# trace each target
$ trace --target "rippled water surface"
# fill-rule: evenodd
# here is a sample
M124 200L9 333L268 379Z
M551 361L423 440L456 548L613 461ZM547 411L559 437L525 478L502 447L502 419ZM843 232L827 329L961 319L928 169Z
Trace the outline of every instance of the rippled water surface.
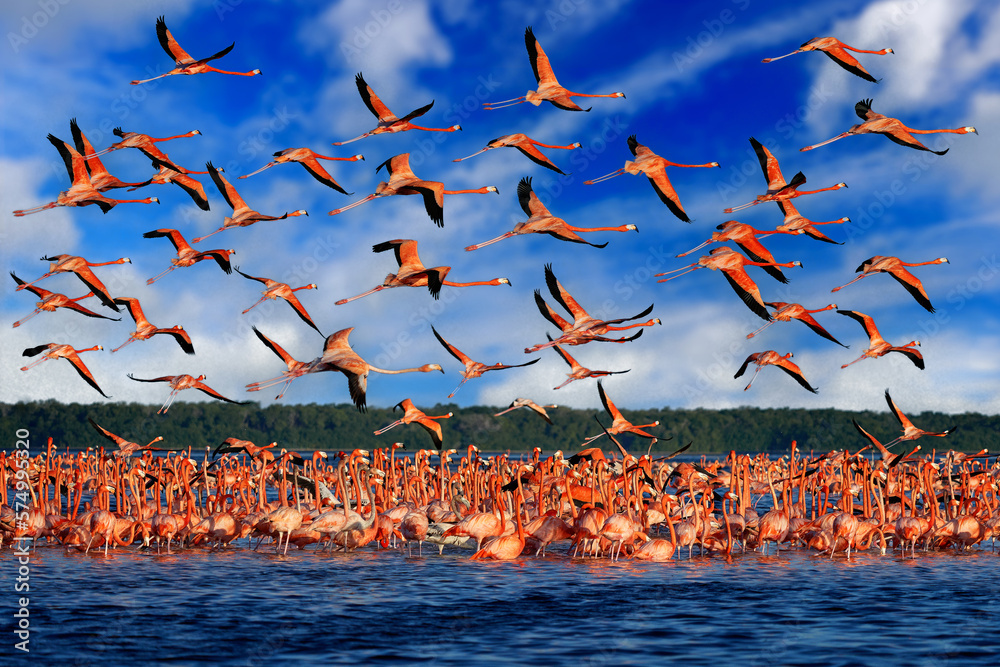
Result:
M141 664L154 660L183 664L371 663L376 662L462 664L479 662L546 665L647 664L654 656L678 664L873 664L940 665L996 664L1000 655L1000 554L983 548L967 554L918 552L915 561L873 552L831 560L801 550L782 551L779 556L736 555L730 564L715 556L664 563L571 559L558 550L543 558L527 557L508 563L471 562L467 549L425 547L422 558L391 550L322 555L311 548L282 556L249 550L243 545L220 554L191 548L170 556L121 550L87 555L42 547L30 557L30 659L37 664ZM18 565L11 552L4 550L0 567L12 588ZM14 654L9 634L0 655ZM9 592L7 619L17 602Z

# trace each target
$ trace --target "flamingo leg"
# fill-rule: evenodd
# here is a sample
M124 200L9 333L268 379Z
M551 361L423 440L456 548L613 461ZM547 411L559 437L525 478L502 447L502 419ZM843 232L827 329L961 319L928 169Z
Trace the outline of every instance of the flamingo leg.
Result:
M483 103L483 110L491 110L504 108L525 102L526 100L525 96L519 97L497 102L487 102Z
M348 298L339 300L335 302L335 305L342 305L354 300L359 299L387 288L388 287L384 285L380 285L361 294Z
M469 378L465 377L460 383L452 393L448 395L448 398L452 398L459 390L465 383Z
M848 363L841 366L842 369L846 368L851 365L866 358L867 354L863 354L863 355L853 361Z
M352 139L347 140L339 142L332 142L332 145L339 146L343 145L371 136L371 132L367 132Z
M760 327L746 336L747 340L751 338L758 334L772 324L778 320L771 320L764 325Z
M465 248L466 251L472 251L492 244L506 239L516 235L517 233L513 231L504 234L500 236L482 243L472 245Z
M843 288L852 284L865 277L871 274L863 274L857 277L853 280L839 287L832 289L831 292L836 292Z
M238 177L238 179L243 179L252 176L261 172L279 163L276 162L270 162L257 170L247 174Z
M745 204L730 208L724 209L724 212L728 214L737 211L745 209L756 205L761 202L754 200L756 201L750 202Z
M204 236L192 239L192 243L198 243L220 232L224 231L229 228L224 226Z
M744 391L748 390L752 384L757 375L760 371L762 367L763 366L758 366L755 371L748 384L745 388Z
M42 211L48 209L56 207L59 204L56 202L50 202L50 203L22 210L17 210L13 211L13 216L19 217L30 214Z
M400 419L378 430L374 431L374 435L380 435L395 427L404 423L403 419Z
M22 371L26 371L52 358L46 355L40 358L21 368Z
M268 296L262 296L258 301L248 308L244 310L241 314L245 314L249 312L250 310L266 300L267 300Z
M147 280L145 284L150 285L156 281L163 277L168 273L172 271L177 267L173 265L171 266L159 274Z
M800 152L808 151L828 144L845 137L849 136L850 132L844 132L832 138L817 144L801 148Z
M111 354L112 353L116 352L137 339L133 336L130 336L123 344L111 350Z
M801 51L797 50L787 54L778 57L766 58L761 61L763 63L768 63L773 61L791 56L801 52Z
M683 257L689 255L694 252L710 244L715 241L713 239L709 239L692 249L683 253L676 255L676 257Z
M18 285L15 289L15 291L20 291L30 286L43 279L54 275L54 272L49 272L39 277L34 280L24 284Z
M658 282L666 282L691 272L695 271L698 267L691 268L683 267L688 269L683 272L669 278L665 278L657 281ZM665 274L657 274L660 275L667 275ZM669 273L671 272L666 272Z
M15 328L19 326L39 313L41 310L40 308L36 308L33 312L24 318L12 324L13 328Z
M608 174L590 180L584 181L584 184L589 185L599 183L608 180L624 173L624 168L620 168Z
M131 85L136 85L140 84L159 79L173 74L173 72L168 72L148 79L142 80L135 80L130 82ZM98 153L95 155L99 155L103 153Z
M489 146L482 149L468 156L462 158L454 159L453 162L456 162L465 160L480 154L489 150L494 147Z
M328 215L334 215L338 214L355 207L367 202L379 196L380 195L375 194L371 194L364 198L355 202L340 208L330 211Z

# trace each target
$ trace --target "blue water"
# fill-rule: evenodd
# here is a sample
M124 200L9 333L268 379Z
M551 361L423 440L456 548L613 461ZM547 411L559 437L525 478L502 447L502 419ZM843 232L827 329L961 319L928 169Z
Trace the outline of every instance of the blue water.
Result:
M714 556L665 563L571 559L559 547L545 558L526 557L507 563L471 562L468 550L449 547L442 556L426 544L422 558L388 550L320 555L313 547L278 557L267 549L252 553L241 545L219 554L191 548L170 556L122 550L86 555L42 546L30 558L30 655L15 652L8 632L0 655L28 658L33 664L101 665L150 663L234 665L381 663L588 665L650 664L651 659L680 664L801 665L995 665L1000 654L1000 555L985 547L966 554L918 552L915 561L871 552L834 560L796 549L776 555L736 554L731 563ZM7 549L0 557L0 578L13 583L18 562ZM8 591L4 616L8 620L18 601Z

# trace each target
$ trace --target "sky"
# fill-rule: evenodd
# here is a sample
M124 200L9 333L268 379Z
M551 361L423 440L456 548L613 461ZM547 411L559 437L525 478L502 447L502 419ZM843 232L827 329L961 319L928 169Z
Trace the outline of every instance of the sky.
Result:
M51 209L19 218L12 211L51 202L70 182L47 133L69 141L72 117L98 149L112 144L114 126L160 138L200 130L201 135L158 144L177 163L192 171L220 165L250 206L269 215L305 208L309 215L228 230L195 246L236 250L233 263L246 273L319 289L297 292L322 333L352 327L352 348L372 365L394 370L437 362L446 372L369 376L368 405L388 407L408 397L416 404L506 405L516 397L580 408L601 408L595 379L576 381L556 391L570 369L552 349L526 355L524 349L557 332L537 311L532 292L545 289L544 265L594 317L630 317L649 307L662 323L628 344L594 342L568 350L582 365L597 370L630 370L605 379L607 394L623 408L729 408L739 406L883 410L886 387L904 412L1000 413L1000 301L995 176L1000 170L1000 7L989 1L765 2L742 0L691 3L558 1L430 2L419 0L316 2L74 2L35 0L2 3L0 118L0 252L5 270L32 281L48 269L40 257L71 253L101 263L128 256L132 263L94 269L113 295L138 297L151 323L186 328L197 352L189 357L166 335L110 352L135 330L125 311L120 322L85 318L73 312L42 313L13 329L37 300L7 279L0 309L0 400L162 404L170 388L128 379L191 373L227 397L271 405L277 390L247 393L244 385L279 375L285 365L252 335L254 325L302 361L320 356L324 340L283 302L268 302L241 314L260 297L260 286L209 261L173 271L152 285L145 281L168 267L174 252L167 239L142 237L150 229L176 228L189 240L218 228L230 210L208 176L201 175L212 210L202 211L174 184L104 193L117 198L157 196L161 203ZM797 302L812 310L829 304L870 314L890 343L921 340L925 371L896 353L840 369L868 346L860 325L829 310L815 317L850 350L819 337L799 322L776 323L749 341L745 335L761 325L717 271L700 270L663 284L654 274L683 267L710 249L677 259L731 218L765 231L783 222L778 206L768 202L727 216L722 209L754 200L767 186L748 140L751 135L773 150L787 178L802 170L810 190L845 181L849 187L795 199L800 213L817 222L849 217L851 222L820 228L842 246L781 234L763 241L779 261L802 261L783 286L757 268L748 269L767 301ZM392 288L339 307L333 302L372 288L397 269L391 253L371 253L374 243L414 238L425 266L451 265L449 279L462 282L507 277L511 286L445 287L436 302L425 288ZM415 174L454 190L496 185L497 193L446 196L443 228L432 224L419 197L387 197L331 217L328 213L373 192L386 173L374 169L391 156L408 152ZM463 247L498 236L525 219L515 191L525 176L553 213L578 227L637 225L638 232L587 234L602 250L533 233L467 253ZM526 103L487 112L481 103L514 98L536 88L523 40L531 25L561 84L576 92L625 93L625 98L578 99L588 114ZM922 135L943 157L901 146L877 135L853 136L809 152L798 151L856 125L855 103L869 97L877 111L918 129L976 127L980 133ZM668 174L692 223L675 218L639 174L583 184L626 164L629 135L670 161L688 164L720 162L720 169L669 168ZM405 132L331 146L375 127L354 85L358 71L397 116L435 101L418 123L432 128L461 124L462 132ZM198 59L235 44L214 66L231 71L263 70L262 76L169 76L136 87L128 82L167 72L173 65L157 41L154 22L161 14L180 45ZM937 309L929 314L890 275L873 275L834 294L864 260L879 254L919 263L946 256L951 263L913 268ZM364 154L365 161L323 163L351 197L335 192L292 163L237 181L270 161L273 152L303 145L331 157ZM863 50L893 49L893 55L856 54L879 83L859 79L817 52L761 63L827 34ZM105 347L81 356L110 400L100 396L62 360L22 371L22 350L49 342ZM321 372L294 380L280 403L349 403L344 376ZM733 376L747 354L769 350L790 353L818 394L811 394L778 369L765 368L750 387ZM542 168L509 147L453 162L512 132L554 145L583 144L576 150L542 149L568 176ZM434 338L430 326L476 361L533 366L491 372L459 386L462 367ZM154 171L140 152L127 148L102 157L108 169L124 181L145 181ZM87 292L75 275L59 274L38 285L74 298ZM177 401L212 400L189 389ZM81 305L114 316L93 297Z

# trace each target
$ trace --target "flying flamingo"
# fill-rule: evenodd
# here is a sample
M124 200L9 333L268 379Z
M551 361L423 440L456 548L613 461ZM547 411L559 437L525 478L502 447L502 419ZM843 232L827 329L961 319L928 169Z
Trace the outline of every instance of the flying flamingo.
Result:
M383 181L378 184L375 193L341 208L330 211L328 215L335 215L377 198L394 195L409 195L418 194L422 196L427 214L437 226L443 227L443 207L445 194L477 193L482 194L490 192L499 194L496 186L485 186L477 189L445 190L442 182L420 180L412 171L409 164L409 153L402 153L388 159L377 167L376 174L384 167L389 176L389 182Z
M786 182L783 177L777 160L770 151L754 138L750 136L750 141L758 158L763 172L768 182L768 189L765 194L757 196L754 201L735 207L724 209L726 214L754 206L760 203L771 201L778 202L784 201L804 195L817 193L823 191L836 190L847 187L846 183L841 182L833 186L812 191L798 191L797 188L806 183L806 178L801 171L797 172L790 182Z
M598 183L625 173L634 174L644 173L660 199L676 217L685 222L691 222L680 202L679 197L673 187L666 173L666 166L685 167L720 167L718 161L704 164L682 164L669 161L652 152L649 148L637 142L636 135L632 135L627 140L628 146L632 153L636 157L636 161L626 161L625 166L613 172L595 179L584 181L586 185Z
M870 339L868 347L859 358L841 367L845 368L863 359L880 357L890 352L898 352L903 354L912 361L917 368L923 370L925 366L922 354L915 347L920 347L920 342L915 340L900 346L893 346L882 338L872 318L864 313L848 310L838 310L837 313L850 317L859 322Z
M126 257L113 261L101 263L95 263L89 262L82 257L65 254L49 257L42 257L41 260L50 262L49 271L42 276L28 283L19 284L16 290L20 290L28 288L35 283L45 278L60 272L70 272L75 273L102 303L117 312L120 311L104 285L93 272L90 267L127 263L131 263L130 259Z
M277 445L276 441L264 446L257 446L253 442L232 437L227 437L213 452L213 460L220 454L244 452L255 460L269 462L274 460L274 457L270 450Z
M247 405L252 401L236 401L225 397L201 381L207 377L203 374L196 378L190 375L184 374L172 376L165 376L149 379L136 378L131 374L127 374L130 379L141 382L167 382L171 388L171 392L162 407L158 410L156 414L165 414L179 391L186 389L193 388L213 397L223 401L240 405Z
M117 457L129 457L141 451L163 451L162 449L150 447L153 444L163 440L163 436L158 436L152 440L147 445L142 446L134 442L130 442L100 426L93 419L88 417L88 420L95 430L104 437L117 445L118 449L114 454Z
M879 55L894 53L891 47L875 51L859 49L850 46L833 37L817 37L808 41L791 53L776 57L763 59L762 63L767 63L799 53L818 50L823 52L844 69L864 79L874 83L878 82L847 50L859 53L867 53Z
M229 257L236 252L232 249L218 249L196 252L186 241L181 233L175 229L163 228L144 233L142 238L168 238L177 251L177 257L171 260L171 266L159 274L147 280L146 285L151 284L176 268L187 267L206 259L213 259L226 274L231 274L232 270Z
M802 216L790 200L776 202L785 217L783 223L772 232L768 232L759 238L764 238L774 233L795 233L804 234L814 239L828 243L842 245L821 233L815 226L820 225L845 223L851 221L847 216L837 220L821 222L813 221Z
M370 290L356 296L336 301L334 305L342 305L352 301L389 288L404 286L416 287L427 286L433 298L438 299L441 286L446 285L460 287L483 285L511 285L508 278L496 278L491 280L457 283L445 279L452 268L448 266L424 267L417 253L417 241L408 239L396 239L377 244L372 247L373 251L378 253L393 250L399 267L398 273L389 273L381 284Z
M553 404L542 406L527 398L515 398L507 408L493 415L494 416L500 416L518 408L526 407L534 412L544 419L550 425L553 423L546 410L548 408L557 408L558 406Z
M756 369L744 391L748 390L757 374L765 365L774 365L793 377L799 384L812 393L817 393L816 389L810 386L799 367L789 359L794 355L790 352L785 355L780 355L772 349L764 352L753 353L748 356L734 376L734 379L742 376L751 362L756 363Z
M314 365L317 360L309 362L304 362L296 360L279 345L262 333L254 326L252 328L255 334L262 343L270 349L285 362L288 370L281 375L275 382L271 382L268 386L272 385L284 380L284 386L279 394L275 398L276 401L282 397L291 381L305 373L311 372L310 367ZM256 389L250 389L247 391L253 391Z
M602 97L625 98L624 93L618 92L607 94L590 94L571 92L560 85L555 76L547 56L533 33L532 28L528 27L525 32L525 43L533 71L538 87L536 91L528 91L525 96L494 103L483 103L483 109L494 110L526 102L539 106L542 101L547 101L558 108L571 111L590 111L590 108L584 110L571 100L572 97Z
M552 170L563 175L567 175L536 147L540 147L571 150L582 146L579 142L564 146L545 144L534 140L522 133L504 135L489 141L486 147L466 157L454 159L453 162L462 161L492 149L503 147L514 147L535 163Z
M659 426L658 420L648 424L635 425L626 419L615 405L608 397L603 387L603 380L598 380L598 389L602 404L613 420L612 425L604 429L602 424L603 432L594 436L587 437L581 445L585 445L604 435L612 436L627 432L631 433L640 437L649 438L654 443L659 439L671 439L670 437L664 438L651 434L643 429Z
M440 343L448 350L451 355L464 364L465 368L461 373L463 380L459 385L447 398L453 397L464 383L471 379L479 377L487 371L500 370L531 365L541 360L537 358L525 363L508 365L499 362L491 365L487 365L480 362L475 361L447 341L431 326L433 333Z
M894 455L880 442L871 434L861 427L855 419L851 420L857 431L864 436L869 442L873 446L880 451L884 465L891 468L895 466L908 456L903 454Z
M228 54L235 47L235 42L221 51L211 56L197 60L191 57L175 40L166 25L164 16L157 18L156 27L157 36L162 49L174 60L176 67L170 71L148 79L130 81L132 86L172 75L188 75L211 72L244 76L262 75L260 68L245 72L224 71L207 64Z
M167 334L173 337L185 353L194 355L195 351L189 335L180 325L168 328L158 328L151 324L145 317L138 300L133 297L119 297L114 300L116 304L125 306L136 323L136 329L124 343L111 351L116 352L133 341L146 340L157 334Z
M75 349L70 345L66 344L48 343L24 350L21 356L32 357L44 352L42 357L23 367L19 370L25 371L47 360L64 358L71 363L79 375L90 385L106 398L111 398L103 392L89 370L79 357L77 353L105 349L99 345L83 349Z
M757 262L768 264L762 267L764 271L783 284L787 284L788 280L779 269L773 265L776 261L772 254L759 241L755 234L766 234L765 230L758 230L735 220L731 220L720 224L715 228L721 231L711 233L711 238L696 247L676 256L682 257L690 254L714 242L725 242L732 241L752 259Z
M343 189L322 166L317 160L321 159L333 161L353 161L364 160L364 156L359 154L349 157L332 157L319 154L308 148L289 148L273 153L274 160L257 170L237 178L242 179L252 176L278 164L293 162L298 162L319 182L346 195L354 194Z
M221 170L215 168L210 160L206 165L212 179L228 204L233 210L233 214L224 218L222 227L202 237L193 239L192 243L197 243L217 233L233 227L243 227L251 225L259 221L270 221L283 219L309 214L304 210L298 210L291 212L287 212L280 216L271 216L262 214L250 208L230 183L220 174Z
M599 248L604 248L607 244L593 244L579 236L576 232L607 231L638 231L637 227L633 224L610 227L582 228L571 226L561 218L553 216L532 189L532 177L523 177L518 185L518 197L521 207L529 217L526 221L517 223L513 230L488 241L466 247L465 251L472 251L517 235L533 233L543 233L565 241L587 244Z
M452 412L443 415L431 416L416 408L410 399L406 398L392 408L394 413L398 407L404 410L403 417L378 430L374 431L374 435L380 435L397 426L413 423L420 425L429 433L436 448L440 452L443 448L443 434L442 427L436 420L446 419L454 416Z
M678 274L658 281L665 282L700 268L708 268L712 270L721 270L729 283L748 307L752 311L764 320L770 321L771 317L767 312L758 287L745 271L745 265L760 266L767 264L749 260L739 253L727 247L720 247L712 250L708 256L701 256L697 263L655 275L660 276L674 273ZM773 265L789 268L793 266L801 267L802 263L796 260L788 263L779 263Z
M61 206L76 207L96 204L105 214L119 203L160 203L156 197L132 200L112 199L105 196L94 186L88 173L85 159L72 146L51 134L46 137L59 152L65 164L71 183L69 190L60 192L55 201L26 209L12 211L13 215L18 217Z
M104 192L110 189L138 186L138 183L126 183L110 174L99 158L93 155L95 150L87 138L82 132L75 117L70 122L70 126L75 148L80 155L85 157L86 167L93 185L99 192Z
M937 155L943 155L948 152L948 148L941 151L935 151L927 147L915 138L912 134L950 133L959 134L978 133L976 128L969 126L953 129L919 130L906 126L896 118L888 117L875 112L871 109L872 99L860 100L855 106L855 112L864 122L853 126L846 131L830 139L811 146L804 147L799 151L807 151L833 142L851 135L874 133L882 134L895 143L917 149L931 152Z
M915 440L924 436L929 436L944 437L952 433L957 430L957 426L953 426L941 432L928 432L914 426L912 422L902 413L891 398L888 388L885 392L885 397L890 410L903 428L903 434L892 441L884 445L888 448L899 442Z
M608 332L628 330L632 328L662 324L657 317L644 322L638 322L624 326L615 326L625 322L647 316L652 311L653 305L634 316L609 320L599 320L589 315L558 281L554 274L551 264L546 264L545 269L545 280L551 294L573 317L572 324L550 308L542 298L539 291L535 290L535 301L542 315L564 333L556 339L549 338L547 343L535 345L525 349L526 354L559 344L580 345L594 340L605 342L629 342L641 335L641 331L633 336L619 339L613 339L605 337Z
M121 127L115 127L112 132L121 139L107 148L84 156L86 160L101 156L113 151L131 147L136 148L155 163L161 163L180 173L185 173L184 169L173 164L167 155L157 147L156 143L179 138L186 138L202 134L199 130L192 130L183 134L160 138L155 138L145 134L128 131L123 131Z
M326 338L323 355L301 367L286 372L276 378L260 382L247 384L247 391L256 391L283 382L287 383L296 378L309 373L325 371L339 371L347 377L350 397L360 412L366 412L366 396L367 378L370 372L386 374L398 374L412 372L429 372L435 370L444 372L439 364L426 364L419 367L396 370L388 370L375 367L365 361L351 349L348 338L354 327L350 327L333 333Z
M571 368L571 372L567 374L568 379L554 389L560 389L575 380L596 377L601 377L610 375L627 373L630 369L622 371L595 371L588 368L584 367L573 357L559 344L553 344L553 348ZM552 341L551 337L547 335L548 339Z
M335 142L331 145L340 146L373 135L385 133L396 133L414 129L429 131L451 132L463 129L457 124L447 128L432 128L417 126L409 121L427 113L433 106L433 102L412 111L400 119L393 114L365 81L362 74L358 73L355 79L359 93L366 106L378 120L376 128L350 140Z
M797 319L821 336L846 348L849 346L844 345L821 326L810 314L838 308L836 304L831 304L818 309L809 310L797 303L777 302L764 302L766 306L776 309L769 322L746 336L747 340L753 337L775 322L788 322L793 319Z
M14 329L41 311L53 312L58 308L67 308L89 317L96 318L110 319L117 322L120 318L114 318L93 312L77 303L80 300L94 296L92 291L80 297L70 299L64 295L51 292L36 286L29 286L12 272L9 273L18 285L25 285L27 289L36 295L41 301L36 302L36 308L31 314L13 324Z
M238 267L234 267L236 272L248 279L262 283L266 288L257 302L241 312L245 314L264 301L269 299L273 300L279 298L284 299L302 320L319 333L323 335L311 318L309 314L294 293L299 290L318 289L317 285L314 283L295 288L291 288L288 284L280 282L264 277L251 276L241 271Z
M173 166L154 158L152 162L154 167L159 171L146 181L139 183L131 184L130 191L153 184L164 184L171 183L175 184L185 191L199 208L206 211L211 210L204 187L200 182L189 175L193 173L204 174L208 172L186 170L178 171Z
M854 272L862 274L845 285L835 288L830 291L835 292L867 276L882 272L888 273L904 287L916 300L923 307L930 312L935 312L921 281L904 268L918 266L949 263L949 259L942 257L927 262L907 263L894 256L873 256L863 262Z

